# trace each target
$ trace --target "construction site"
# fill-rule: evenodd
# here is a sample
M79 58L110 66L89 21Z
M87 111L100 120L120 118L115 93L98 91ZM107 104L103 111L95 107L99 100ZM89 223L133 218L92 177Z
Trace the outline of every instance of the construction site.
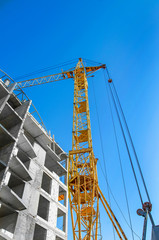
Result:
M138 215L144 217L142 240L146 239L148 216L152 225L152 240L157 240L159 236L159 227L155 225L153 217L151 213L152 207L150 197L136 151L131 136L121 105L116 89L105 64L99 64L95 66L85 66L83 61L80 57L75 67L70 70L59 73L26 80L20 82L16 82L1 69L0 74L0 154L1 175L0 199L1 203L0 208L0 239L5 240L58 240L67 239L68 215L68 196L70 205L73 235L74 240L102 240L100 213L99 204L101 203L106 214L109 219L118 238L124 240L128 239L124 230L116 216L110 204L104 195L98 183L97 164L98 160L95 156L93 151L88 94L88 85L87 78L91 78L96 71L103 70L107 75L109 89L120 126L135 182L141 202L142 208L137 210ZM22 89L67 79L74 79L74 85L73 120L72 141L72 148L67 155L46 130L43 122L35 107ZM134 155L142 182L137 181L138 177L133 160ZM141 188L142 183L147 196L148 202L143 201L143 192ZM129 146L127 139L128 137L131 145ZM123 176L123 184L125 185L124 174ZM127 193L125 188L125 195L127 200ZM36 120L33 115L37 115ZM126 131L123 129L125 124ZM106 187L109 189L108 182ZM132 235L133 237L133 231L131 226ZM131 152L131 147L133 150L133 154Z
M158 189L159 179L158 175L159 137L158 123L159 119L158 108L159 94L158 69L159 51L158 45L159 35L159 6L158 1L107 1L56 1L30 0L26 1L16 0L0 0L0 9L1 34L0 43L1 48L0 71L0 240L159 240L159 220Z

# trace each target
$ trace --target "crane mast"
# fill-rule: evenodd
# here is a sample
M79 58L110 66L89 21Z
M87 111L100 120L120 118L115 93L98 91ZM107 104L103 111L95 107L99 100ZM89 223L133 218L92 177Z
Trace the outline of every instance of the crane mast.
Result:
M88 99L88 84L86 75L86 71L83 64L82 60L80 59L76 67L74 77L74 92L73 115L73 120L72 143L72 151L69 152L69 178L68 182L70 206L71 210L72 224L74 240L81 239L85 240L92 239L97 240L98 220L99 212L99 194L97 194L98 179L97 174L97 166L96 168L97 160L94 156L92 145L91 129L90 122L90 117Z

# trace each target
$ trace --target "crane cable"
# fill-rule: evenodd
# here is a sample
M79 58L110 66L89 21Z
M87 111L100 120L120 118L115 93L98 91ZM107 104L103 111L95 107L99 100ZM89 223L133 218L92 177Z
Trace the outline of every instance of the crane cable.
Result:
M14 78L14 80L18 80L24 78L40 73L47 72L47 71L63 67L69 65L73 64L77 62L78 58L76 58L62 63L61 64L57 64L49 67L39 69L39 70L31 72L27 74L21 75ZM87 59L83 58L84 61L94 65L94 64L97 65L97 64L99 65L103 64L101 63Z
M96 64L101 65L103 64L89 59L83 58L83 61L84 59L87 63L88 62L92 64Z
M150 197L147 189L145 181L143 175L139 161L134 145L130 132L130 130L129 130L127 122L122 108L118 95L114 84L112 80L111 83L112 84L116 99L117 99L117 103L119 107L119 109L121 113L123 119L130 141L134 154L137 164L140 174L145 190L147 197L149 202L151 203ZM108 69L106 67L106 71L109 79L111 79L110 76ZM110 87L110 84L109 85Z
M71 64L76 63L77 59L72 59L72 60L64 62L64 63L59 64L44 68L42 68L36 71L34 71L30 73L23 75L18 76L14 78L14 80L18 80L23 78L31 76L35 74L41 73L54 69L63 67Z
M139 161L132 139L128 126L126 120L123 110L121 106L121 104L116 90L114 84L113 85L114 91L116 96L119 107L124 121L126 128L129 138L131 144L135 157L139 171L143 184L147 197L149 202L151 203L150 197L147 189L145 181L143 175ZM155 226L154 220L152 216L151 212L149 212L149 216L151 221L152 226ZM109 75L108 69L107 68L108 77Z
M100 125L99 116L98 112L96 99L94 85L93 81L92 80L93 92L93 93L95 101L95 106L97 118L98 125L100 138L101 146L102 153L104 164L104 168L106 179L107 188L108 198L109 204L111 208L110 190L109 192L108 181L108 177L106 163L104 149L102 137ZM112 225L113 229L113 232L114 240L116 239L115 236L115 231L113 226Z
M105 179L107 186L112 197L122 216L125 222L129 228L133 231L134 235L136 235L137 238L141 240L140 236L135 232L129 224L120 207L113 193L109 184L107 175L104 172L103 168L101 164L101 161L99 161L99 165L101 169L103 175ZM96 107L96 111L98 118L98 128L100 129L99 120L99 115L96 101L95 102ZM102 136L101 134L101 130L100 130L100 134L101 138L100 136L101 145L103 146ZM93 93L95 100L96 100L95 93L95 92L93 89L94 95ZM102 159L105 160L105 157ZM104 154L104 149L103 152ZM92 81L93 83L93 80Z
M109 106L112 120L113 127L115 138L117 149L118 157L120 165L121 172L123 184L125 196L127 207L128 214L129 218L130 227L132 235L132 239L134 240L134 235L132 223L131 217L129 204L128 199L127 191L126 189L126 185L125 181L123 168L122 164L121 155L120 153L119 144L117 136L117 132L116 130L114 118L112 109L111 100L110 102L110 97L106 83L105 85L107 93ZM105 84L106 82L107 84L106 80L106 77L104 73Z
M116 103L115 98L112 91L110 84L109 83L109 87L112 99L116 112L119 122L122 133L126 147L129 158L131 165L134 176L136 183L139 195L141 202L142 206L143 205L143 201L139 185L135 171L131 156L128 145L124 131L123 127L119 113ZM110 75L107 68L106 67L106 71L109 79L110 81L111 79L110 83L112 83L112 80L110 77Z
M113 81L112 84L117 100L118 104L120 108L121 113L125 124L126 128L131 144L135 157L138 167L143 183L147 197L149 202L151 203L150 197L147 189L145 181L143 175L139 161L132 139L127 123L123 110L121 106L121 104L116 90Z
M112 90L109 84L109 87L111 95L113 102L116 112L120 126L124 140L126 147L129 158L133 173L136 183L138 191L142 206L143 206L143 201L139 185L135 171L131 156L130 152L126 138L123 127L120 117L117 107L114 97Z

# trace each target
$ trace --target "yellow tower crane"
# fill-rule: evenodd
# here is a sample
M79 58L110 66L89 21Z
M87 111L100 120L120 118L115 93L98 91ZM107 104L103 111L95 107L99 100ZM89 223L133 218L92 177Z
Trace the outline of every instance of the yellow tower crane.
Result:
M73 236L74 240L97 240L98 238L99 205L99 199L103 205L105 210L108 215L119 238L127 240L127 238L103 194L98 184L97 167L97 160L94 155L92 144L89 106L88 99L88 85L87 78L94 72L100 69L106 69L105 65L85 67L81 58L80 58L76 66L73 70L60 73L18 82L17 83L17 87L24 88L43 84L71 78L74 79L74 92L73 115L72 147L72 149L69 153L69 167L68 182L69 198L71 213Z
M84 67L82 60L80 59L75 69L74 84L74 95L73 118L72 147L72 151L69 152L69 177L68 181L69 193L69 197L71 212L73 232L74 239L97 239L99 209L99 206L98 181L96 163L97 165L97 159L95 159L92 146L91 128L90 121L90 117L88 99L88 85L86 75L87 71ZM76 216L73 220L73 212L75 212ZM96 237L92 236L94 231ZM96 210L94 207L96 204Z

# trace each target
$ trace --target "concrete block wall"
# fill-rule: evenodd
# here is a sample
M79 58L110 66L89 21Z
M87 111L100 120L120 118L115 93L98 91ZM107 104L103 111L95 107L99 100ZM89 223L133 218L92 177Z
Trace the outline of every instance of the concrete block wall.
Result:
M49 137L45 131L29 112L31 101L20 101L14 94L15 83L8 87L0 80L0 240L58 240L67 239L68 194L67 191L67 155L55 141Z

